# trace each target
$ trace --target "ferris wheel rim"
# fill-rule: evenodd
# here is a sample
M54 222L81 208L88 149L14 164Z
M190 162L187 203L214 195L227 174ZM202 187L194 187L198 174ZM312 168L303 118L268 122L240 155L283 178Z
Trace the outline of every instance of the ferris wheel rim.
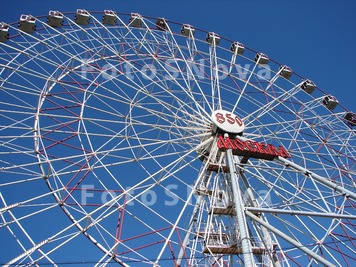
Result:
M145 149L144 145L141 142L140 144L140 139L139 135L143 133L139 132L138 134L135 130L136 129L132 129L133 132L136 137L138 144L138 146L144 147L142 148ZM35 121L35 132L40 131L40 127L36 128L37 122L39 119L40 107L40 103L36 112L38 112L37 113ZM44 160L42 159L38 159L39 163L42 164L42 162L46 162L46 160L50 160L48 158ZM160 113L155 114L149 110L145 110L147 113L153 115L151 114L158 116L156 115ZM73 218L73 223L74 222L76 221L74 217L72 217L72 216L68 210L68 216ZM38 146L39 146L39 143L37 143L36 147L36 151L39 152L40 150ZM41 105L46 101L45 96L44 98L43 96ZM83 116L84 109L84 105L83 103L81 113ZM79 224L77 224L77 228L78 226L82 229L85 229ZM131 108L135 107L132 102L131 104L130 103ZM83 144L81 141L81 144L83 152L84 152ZM256 135L261 135L261 132L260 134L257 130ZM88 134L87 132L86 137L88 139L90 139ZM37 158L39 158L39 156L42 152L37 154ZM135 93L140 94L142 93L138 91ZM66 209L63 205L62 207L61 205L62 209ZM42 113L41 115L42 119L44 117ZM209 32L201 31L204 33L208 33ZM184 24L179 24L177 25L181 26ZM181 134L178 131L177 135ZM41 136L38 132L38 137ZM87 234L87 232L83 232L83 230L81 231L86 234ZM59 198L57 202L60 203ZM146 155L150 155L148 151L147 152L148 154ZM169 103L161 101L163 102L161 103ZM46 182L48 182L48 179L46 179ZM51 187L48 183L47 185L50 187ZM58 191L54 189L53 189L53 191ZM103 251L106 253L109 251ZM277 118L274 120L278 121ZM125 13L127 14L125 15L131 15L129 14ZM93 63L94 61L96 59L93 59ZM254 85L252 86L256 86L258 85ZM336 163L332 163L330 164L334 164ZM155 99L157 100L160 98ZM79 68L79 66L76 67ZM64 76L66 75L64 74L63 74ZM52 85L55 86L55 84ZM193 107L192 110L194 110ZM254 121L250 122L253 123L253 122ZM45 147L44 144L43 147ZM179 155L178 152L177 155ZM135 156L134 156L135 158L137 157ZM72 14L74 13L69 13ZM252 76L252 71L251 74ZM154 98L152 98L153 99L154 101ZM193 100L194 102L194 97ZM268 111L267 109L266 112ZM84 121L83 124L84 126ZM128 143L130 144L129 141ZM158 165L160 166L159 163ZM67 209L66 212L67 214ZM84 216L83 219L85 218ZM90 236L89 233L88 235ZM93 239L95 240L94 237ZM226 38L225 40L227 40ZM200 41L202 41L201 39ZM170 95L172 95L171 93ZM179 99L178 97L177 99ZM79 138L81 138L80 136ZM86 154L85 156L87 156ZM53 73L54 75L54 72ZM132 103L132 106L131 105ZM178 108L177 109L178 111ZM291 110L292 112L292 109ZM36 137L35 138L36 140ZM191 151L192 153L192 150ZM330 152L329 153L330 155Z

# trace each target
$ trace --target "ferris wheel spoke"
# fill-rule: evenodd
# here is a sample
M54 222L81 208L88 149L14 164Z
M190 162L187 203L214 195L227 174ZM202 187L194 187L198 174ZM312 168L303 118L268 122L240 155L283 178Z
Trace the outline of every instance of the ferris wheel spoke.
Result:
M249 84L250 80L253 76L255 70L257 66L257 63L256 63L253 68L250 72L249 76L248 77L244 84L243 88L241 89L241 93L240 93L238 98L232 109L232 113L234 113L242 97L244 96L245 92L246 89Z
M178 163L185 159L185 157L195 151L194 149L191 151L186 152L182 157L181 157L167 165L164 169L160 169L155 172L156 173L149 174L149 176L145 179L138 183L134 186L129 189L131 190L135 190L149 181L153 181L153 184L149 184L149 188L148 186L145 190L146 191L142 191L141 194L136 196L137 197L153 187L154 187L157 182L158 181L152 179L162 173L166 173L166 175L162 176L158 182L162 182L170 177L175 174L175 172L180 170L180 168L179 167L176 171L169 173L171 172L167 172ZM112 176L115 181L116 179L114 175L113 174ZM190 164L189 162L184 164L186 165L185 166ZM106 168L105 164L101 167ZM147 159L151 158L151 156L150 155ZM123 197L123 194L118 197ZM195 160L194 157L193 160Z
M5 207L1 209L7 212L11 215L12 219L13 220L4 220L4 224L0 224L0 228L2 227L6 227L9 225L13 224L17 224L21 221L37 215L40 213L42 213L54 208L58 207L58 204L45 204L43 208L37 210L32 213L24 215L20 217L15 218L11 212L10 209L21 207L30 207L33 205L25 205L22 203L15 203L9 207ZM28 202L28 199L27 201L24 202Z
M269 187L269 195L272 191L278 191L282 193L284 192L284 196L280 195L284 202L291 204L286 204L286 208L291 212L295 211L295 208L299 209L298 206L300 205L301 210L305 210L307 202L310 207L314 206L313 210L315 209L324 212L331 212L330 208L336 209L336 205L331 202L327 202L326 191L320 188L316 183L312 181L314 189L310 190L309 187L311 186L306 183L307 179L303 174L304 178L302 180L305 185L300 183L295 185L293 180L285 180L280 174L275 171L271 172L272 177L276 177L275 181L271 180L272 179L267 180L264 178L266 175L258 172L257 171L258 175L250 173L258 179L263 178L259 180ZM335 197L339 197L343 194L337 195L332 194L330 194L330 198L332 201ZM337 209L340 211L344 205L340 203ZM316 204L321 201L323 204L324 208ZM296 187L295 189L297 194L293 193L295 191L290 189ZM247 168L245 169L246 173L250 174ZM286 184L286 186L281 187L281 183ZM295 200L299 200L299 203Z
M58 63L52 59L45 55L37 51L36 52L36 48L32 46L28 47L24 45L23 44L20 48L27 52L27 56L29 57L28 61L34 62L38 67L42 68L42 66L37 63L38 59L42 64L57 67ZM62 60L58 57L57 53L52 52L55 51L60 51L65 55L69 57L74 57L74 54L71 54L60 45L60 44L51 42L54 39L46 39L40 42L44 44L45 44L49 47L51 47L51 49L49 50L58 62L62 62ZM38 75L41 73L37 71L32 70L34 69L28 68L30 69L27 69L29 73L33 72L33 75ZM17 63L13 60L14 63L20 65L18 66L23 66L23 63ZM43 76L44 79L48 79L46 78L51 75L48 74L48 76ZM31 44L36 44L36 42L32 42L28 41ZM58 34L62 34L61 33L57 31ZM42 70L46 72L45 68ZM35 39L35 41L38 41L38 39ZM23 52L19 54L19 55L23 54ZM30 54L33 53L33 55Z
M24 253L20 255L8 263L5 267L21 260L25 260L28 257L33 263L37 262L32 257L33 252L38 251L42 255L41 258L46 258L48 261L56 266L54 262L49 258L48 254L40 249L50 240L46 240L38 244L35 244L31 237L30 237L28 233L21 224L20 221L26 218L27 219L32 216L34 216L38 213L44 212L51 208L58 207L57 203L46 208L41 209L32 213L33 214L26 215L21 218L15 216L12 212L13 211L17 213L15 209L32 205L30 203L42 198L46 197L50 194L47 193L40 196L37 196L31 199L25 200L20 203L13 204L9 206L6 206L6 203L1 194L0 195L5 207L3 208L4 212L2 212L1 216L5 224L4 224L9 230L13 235L14 233L10 228L10 224L15 224L19 229L25 237L30 242L33 247L27 250L25 248L21 243L21 242L18 238L17 241L24 251ZM7 214L12 218L12 221L6 220L3 216ZM19 233L16 234L19 236Z
M141 145L135 145L135 146L120 148L107 150L103 150L93 151L98 155L105 155L110 153L108 152L112 152L111 154L118 153L141 147ZM60 161L65 160L71 161L71 164L79 164L82 160L82 155L75 155L73 156L69 156L64 158L64 157L56 159L57 158L53 158L52 162ZM167 143L171 143L171 141L159 140L151 139L147 139L147 141L153 141L144 145L148 147L153 146L151 147L161 146ZM187 140L191 139L187 137L186 137L184 138L180 138L176 139L177 142ZM122 162L118 161L119 162L112 163L113 165L126 163ZM150 159L150 157L141 157L140 160ZM164 155L157 154L156 157L163 157ZM72 162L73 159L78 159L78 162ZM94 152L88 152L87 156L89 156ZM128 160L134 160L136 159L126 158ZM125 159L125 156L121 158ZM177 153L182 153L180 152L174 152Z
M135 154L133 161L137 161L135 160L139 159L140 162L144 162L146 160L154 160L157 164L157 165L161 166L158 162L157 160L163 157L160 155L152 155L147 152L147 150L146 149L147 154L145 155L141 155L138 157ZM123 189L123 186L120 185L119 180L118 180L116 175L112 174L107 167L105 163L103 163L104 157L107 155L103 154L101 158L98 158L98 156L96 156L97 161L100 165L103 169L104 168L113 180L113 181L117 182L119 186ZM90 167L96 169L100 168L98 164L94 164ZM157 173L152 176L152 179L159 174ZM169 153L165 155L165 156L169 156ZM144 168L142 164L140 164L143 168Z
M301 172L313 179L326 186L345 195L345 196L354 200L356 200L356 194L340 185L337 184L324 177L309 171L308 169L301 167L294 163L290 161L283 158L278 158L278 162L279 161L284 164Z
M66 16L66 20L68 20L70 27L72 27L73 31L68 31L70 32L65 35L65 38L68 38L68 36L73 38L73 44L76 44L75 47L78 47L77 42L80 42L80 43L79 47L84 48L86 48L82 50L87 51L88 55L94 56L98 54L97 50L103 48L101 47L105 47L111 50L112 50L112 48L104 45L104 44L101 40L96 37L98 37L94 31L89 32L79 24L75 23L72 19ZM91 37L86 39L87 42L81 42L79 41L83 41L83 37L87 37L85 36ZM97 45L93 42L100 44L99 48ZM78 33L82 34L82 38L80 35L79 37ZM73 53L77 54L79 53L75 52Z
M135 199L140 195L135 195L136 196L132 198ZM162 218L163 219L163 217L162 217L158 214L155 214L158 216ZM151 211L154 213L155 213L152 209ZM145 190L147 190L151 189L149 188L147 189ZM106 216L108 215L107 213ZM167 176L166 178L168 178ZM153 186L155 186L154 184ZM103 219L102 217L101 219ZM97 220L96 222L98 222Z
M273 100L267 103L269 104L262 106L258 109L257 109L252 113L248 115L249 116L244 119L249 120L250 116L252 118L259 118L266 114L271 110L273 110L280 105L283 105L283 102L290 99L296 94L299 92L299 85L294 86L296 87L287 90L283 93L281 94L277 97L273 97ZM250 124L253 121L249 121ZM268 96L272 97L271 95Z
M1 227L6 227L12 224L16 224L19 225L20 221L24 220L37 215L53 208L58 207L58 203L52 204L54 203L44 203L40 205L36 205L36 202L40 200L46 201L47 197L53 195L49 191L40 195L26 199L24 199L19 202L8 205L5 201L4 197L0 193L0 197L5 207L0 208L0 213L4 222L0 226ZM26 207L32 207L37 209L31 213L25 214L21 214L21 217L15 217L12 212ZM11 220L5 219L4 214L10 213ZM63 189L59 189L53 192L55 193L59 192Z
M210 74L211 78L212 101L212 105L214 109L214 110L219 109L221 110L222 107L221 104L220 87L219 80L218 66L217 59L217 55L215 43L216 42L214 38L213 39L212 44L209 48L210 54ZM217 102L215 105L215 98L217 98Z
M158 264L161 259L162 256L172 238L172 236L178 227L178 225L181 220L184 213L187 208L187 207L193 196L194 192L194 190L193 189L187 198L187 199L185 202L184 206L181 211L175 223L173 224L172 225L172 229L166 240L166 241L159 254L155 263ZM193 187L194 189L198 188L198 184L201 182L201 178L203 177L198 177L194 186ZM191 230L190 226L187 232L187 236L189 236L191 233L192 228ZM179 255L182 256L181 252L183 252L182 249ZM184 242L182 248L186 245ZM200 205L199 201L196 205ZM182 259L178 258L179 261Z
M278 128L279 126L280 130L276 130L274 132L271 136L271 137L274 135L279 133L279 131L283 134L283 131L289 131L289 129L288 128L280 127L284 125L287 127L291 127L289 122L281 122L283 123L279 123ZM299 146L304 143L310 145L308 146L313 145L313 142L309 140L307 141L299 138L295 140L294 136L292 139L291 137L291 141ZM324 152L327 154L324 154L318 151L319 158L320 157L325 157L330 154L335 153L334 151L336 151L330 145L328 151ZM302 132L308 127L307 123L302 129L302 123L301 121L299 128L298 132L297 130L298 135L294 134L294 135L298 137L303 137L304 133ZM324 138L320 137L320 141L316 140L315 141L315 147L320 145L321 142L325 143ZM267 124L271 127L273 127L273 124ZM329 166L327 165L322 165L324 168ZM326 161L324 164L328 164ZM300 147L301 151L302 147ZM305 149L302 150L306 151ZM307 137L307 135L304 136ZM332 144L332 142L329 143Z
M193 93L193 88L190 84L190 80L193 80L194 84L198 89L198 91L203 98L203 104L208 106L209 110L213 110L198 80L196 76L193 71L193 63L197 64L184 54L182 49L175 38L173 33L167 24L167 29L168 33L173 40L168 40L168 37L164 36L167 43L172 42L173 46L168 45L169 52L171 53L170 63L175 63L175 70L172 65L169 65L175 73L180 73L183 80L188 89L188 92L195 101ZM187 40L187 42L194 44L187 47L191 57L193 53L190 49L196 49L194 41L194 35L191 40ZM201 106L196 106L200 113L206 110ZM176 52L172 49L176 49L181 57L179 58L177 57ZM179 59L183 61L184 65L181 67L179 63ZM184 70L188 71L185 76ZM199 103L196 100L195 103Z
M252 213L246 210L246 214L252 219L265 227L281 237L294 246L301 250L308 255L319 262L325 265L326 266L331 266L329 267L335 266L328 261L324 259L324 258L313 252L307 248L297 241L285 234L279 230L273 227L267 223L260 219Z
M156 96L148 91L149 90L142 90L144 91L139 91L142 93L153 99L158 101L158 103L166 105L169 103L161 102L164 101L162 98L159 98L159 95ZM139 83L134 82L134 80L130 80L133 84L132 88L136 90L137 86L140 86L137 88L142 88L142 86L146 87L145 82L142 81L140 75L136 75L136 72L134 72L134 73L136 77L139 81ZM148 77L146 77L146 81L147 79L151 79L151 82L164 90L166 90L166 88L162 85ZM183 106L185 106L181 99L176 98L173 93L174 92L167 92L172 95L173 99L177 100ZM134 67L132 68L136 70L137 70L137 74L139 74L138 72L139 70ZM170 106L177 108L173 106L169 104L169 106ZM132 86L130 85L129 85L130 87Z
M134 33L132 33L131 29L130 32L131 30L131 34L133 34L136 40L137 41L141 40L137 37L137 35L136 37ZM153 53L156 52L151 50L150 52L150 49L146 49L147 51L154 55ZM156 62L162 66L162 64L158 61L156 61ZM167 74L171 75L170 74L166 69L166 74ZM145 45L146 44L142 43L142 46L145 47ZM139 76L135 76L139 79L140 81L140 77ZM154 38L154 39L156 42L158 41ZM150 31L151 34L152 34L152 31ZM141 84L143 84L142 81ZM123 21L122 23L124 24ZM148 31L146 31L148 32L150 32ZM153 58L155 58L154 56ZM165 69L164 67L163 69ZM201 110L200 108L199 110Z
M170 92L169 90L168 92L172 97L175 101L177 101L180 106L178 107L175 106L169 103L163 102L165 100L161 98L159 98L159 95L155 96L154 93L152 95L150 92L148 96L151 97L159 103L162 103L164 108L167 105L174 108L174 109L181 110L178 108L180 108L184 107L184 111L187 106L187 102L183 102L186 100L184 99L180 99L175 96L174 95L174 91ZM187 99L188 99L192 101L193 107L188 107L192 113L193 116L196 111L196 109L192 109L198 107L199 112L202 108L199 107L193 97L190 93L186 93ZM156 85L157 85L164 90L167 90L164 85L159 84L157 81L151 79L152 82ZM166 80L164 78L164 76L162 80ZM178 86L182 88L182 86L180 85ZM176 82L177 85L180 83ZM140 79L139 77L138 75L138 79ZM143 82L140 83L143 84Z
M88 236L90 240L96 241L91 236L86 234L90 228L97 227L101 221L112 214L115 210L109 212L104 212L105 216L101 216L101 218L95 220L91 220L91 224L87 224L85 228L79 225L81 223L89 218L94 214L100 211L104 207L108 207L105 205L96 209L89 214L85 213L81 219L74 221L74 224L70 225L59 232L55 235L47 239L35 246L30 250L26 252L27 255L31 250L31 253L46 244L52 242L56 239L61 239L63 238L58 236L74 226L78 227L80 231L67 235L66 240L48 252L47 251L47 255L51 254L56 250L63 246L72 239L76 238L78 235L83 233ZM99 243L98 246L101 249L111 257L117 262L124 266L128 266L116 257L101 245ZM23 256L21 255L11 262L15 262ZM109 202L115 203L113 200ZM101 228L104 229L106 232L106 228ZM113 204L108 203L109 205ZM36 259L40 260L41 258Z
M253 207L247 207L246 210L253 212L259 212L275 214L283 214L303 216L322 217L331 218L342 219L346 219L355 220L356 216L351 214L330 213L310 211L301 211L293 210L277 209L273 208Z
M309 192L298 188L296 192L292 189L296 186L291 182L282 178L279 174L274 173L273 176L278 178L274 181L267 180L263 178L262 179L259 177L265 177L261 174L257 176L253 175L268 187L268 192L264 191L260 192L267 196L271 194L271 192L275 191L275 194L281 199L282 203L277 202L273 205L277 206L280 205L288 210L305 209L309 206L312 210L316 210L324 212L326 211L317 203L321 200L315 196L313 191ZM259 196L259 194L256 195L261 199L262 197L263 202L259 205L271 205L268 203L263 200L263 196Z

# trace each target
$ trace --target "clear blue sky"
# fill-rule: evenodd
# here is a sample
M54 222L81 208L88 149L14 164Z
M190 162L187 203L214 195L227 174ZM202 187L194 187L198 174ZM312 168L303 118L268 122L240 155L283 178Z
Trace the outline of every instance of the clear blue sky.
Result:
M0 21L15 22L23 12L35 15L46 15L49 9L64 11L74 11L78 8L83 8L89 11L101 11L105 9L110 9L120 12L137 12L147 16L164 17L172 21L191 24L198 28L209 31L214 31L227 38L239 41L252 49L266 53L270 57L279 62L288 65L301 76L311 79L323 90L337 97L340 102L346 109L356 111L356 88L353 78L356 74L356 1L350 0L331 0L327 1L319 0L276 0L270 1L258 0L248 1L222 0L218 1L208 0L181 0L177 1L163 0L138 0L126 1L104 0L97 1L91 0L82 1L76 0L66 1L45 1L41 0L21 1L2 0Z

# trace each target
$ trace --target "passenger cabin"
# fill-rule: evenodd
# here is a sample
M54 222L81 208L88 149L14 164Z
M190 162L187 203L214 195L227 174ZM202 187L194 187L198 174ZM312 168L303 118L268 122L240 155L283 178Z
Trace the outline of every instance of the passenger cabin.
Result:
M9 26L6 24L2 22L0 22L0 42L6 42L9 38Z
M82 25L88 25L90 21L90 13L83 9L77 9L76 15L75 15L74 19L77 24Z
M35 21L36 23L36 18L31 15L27 15L23 14L20 16L20 20L18 23L18 28L23 31L27 33L31 33L35 32L36 28Z
M190 26L192 25L187 24L183 24L182 28L181 29L181 34L187 37L193 37L195 33L195 31L194 27Z
M104 24L108 25L112 25L112 26L116 24L117 23L117 19L116 14L114 11L110 10L104 10L104 14L102 19L103 23Z
M206 37L206 41L213 46L215 46L219 44L220 40L220 36L217 34L213 32L209 32Z
M245 49L244 45L238 42L233 42L230 48L231 51L235 54L241 55L243 54Z
M280 66L279 71L279 75L288 80L292 75L292 69L290 67L283 65L284 66Z
M328 95L326 96L325 96L322 102L329 110L331 110L335 109L338 104L338 103L337 99L334 96Z
M264 65L264 64L268 64L269 60L268 56L262 53L257 53L254 60L256 63Z
M347 124L351 127L352 127L356 126L356 114L355 114L351 112L348 112L346 113L344 118Z
M141 15L137 13L131 13L130 19L129 22L129 26L137 28L141 28L143 23L143 20L142 15Z
M301 88L302 89L307 92L307 93L312 94L316 87L316 85L310 80L306 80L302 83Z
M63 14L58 11L55 11L51 10L48 15L47 20L48 25L55 28L61 28L63 25Z
M158 18L156 21L156 28L159 30L165 31L169 28L168 27L166 20L163 18Z

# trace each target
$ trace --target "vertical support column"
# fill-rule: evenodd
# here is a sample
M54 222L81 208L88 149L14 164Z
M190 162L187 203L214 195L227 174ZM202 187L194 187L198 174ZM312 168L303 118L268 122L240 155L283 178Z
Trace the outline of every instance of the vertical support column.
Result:
M247 226L246 218L244 214L244 206L241 192L239 186L238 176L235 165L233 161L233 156L231 148L225 150L227 163L230 170L231 181L235 207L238 226L239 234L240 234L242 250L244 262L244 267L255 267L251 243Z
M177 262L177 266L180 266L182 261L184 257L185 249L188 246L189 242L189 238L192 233L193 228L196 217L201 205L202 201L203 201L203 197L199 195L193 212L190 220L186 235L185 236L183 241L182 246L178 255Z

